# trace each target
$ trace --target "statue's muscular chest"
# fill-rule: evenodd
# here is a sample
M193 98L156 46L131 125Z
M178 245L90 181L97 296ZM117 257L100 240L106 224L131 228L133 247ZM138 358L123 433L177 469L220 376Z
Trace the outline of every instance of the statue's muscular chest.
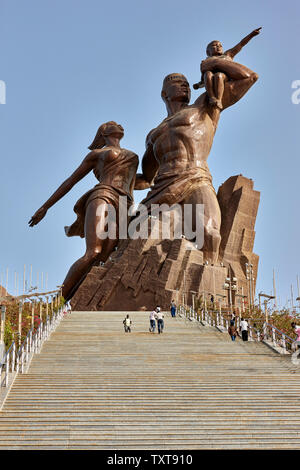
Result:
M213 127L210 119L206 113L201 113L198 107L189 106L170 117L165 119L157 128L153 130L150 137L155 153L161 154L163 152L174 149L175 150L182 144L192 146L207 139L213 130Z

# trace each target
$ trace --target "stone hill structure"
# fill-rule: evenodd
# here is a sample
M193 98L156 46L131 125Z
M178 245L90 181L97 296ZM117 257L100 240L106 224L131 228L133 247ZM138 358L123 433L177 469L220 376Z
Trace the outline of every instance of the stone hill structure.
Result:
M247 36L233 48L223 53L222 45L217 41L210 42L209 57L200 64L205 91L190 105L191 92L189 84L185 76L180 73L171 73L163 79L161 96L166 106L167 116L160 124L149 132L146 139L146 150L142 160L142 173L137 175L138 157L131 151L120 147L120 141L124 133L123 127L112 120L101 125L90 148L90 152L75 171L54 193L31 218L29 225L33 226L40 222L50 208L87 174L93 171L99 183L76 203L74 210L78 216L76 222L65 230L68 236L78 235L86 239L86 252L70 269L63 283L63 295L67 300L71 299L75 309L95 310L152 308L154 303L159 303L165 308L172 298L184 295L185 299L201 292L221 295L227 273L237 278L239 287L247 290L246 263L252 263L254 283L256 277L258 257L253 254L254 228L260 194L253 190L253 183L245 177L238 176L231 177L221 186L216 194L207 162L221 113L241 99L258 79L258 75L246 67L233 61L234 57L249 40L261 32L259 27ZM203 243L197 244L187 228L184 210L174 223L183 227L181 238L163 235L163 224L159 220L161 235L155 239L124 237L120 233L123 226L120 221L124 209L130 209L133 204L133 190L148 189L148 194L142 202L145 219L150 214L154 205L161 207L177 206L191 209L192 233L200 219L203 232ZM137 217L126 214L125 229ZM114 230L107 235L107 225L110 229L114 223ZM114 220L111 215L113 211L117 216Z

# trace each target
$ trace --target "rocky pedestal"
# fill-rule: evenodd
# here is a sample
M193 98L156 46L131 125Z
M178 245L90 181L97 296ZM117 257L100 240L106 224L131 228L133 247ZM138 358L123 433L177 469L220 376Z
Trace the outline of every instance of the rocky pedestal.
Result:
M231 276L237 278L238 292L247 296L246 302L249 302L249 288L254 294L257 275L259 257L253 251L255 236L255 224L260 197L260 193L253 189L254 184L252 180L239 175L230 177L226 182L221 185L217 195L222 214L221 235L220 258L225 266L227 266ZM252 265L248 278L251 274L251 285L247 279L246 264Z
M253 276L256 280L258 256L252 253L255 233L254 228L259 201L259 193L253 190L253 182L242 176L230 177L219 189L218 198L222 213L221 242L219 265L207 265L203 263L203 254L194 244L184 238L174 239L121 240L117 249L103 266L94 266L73 296L71 303L73 309L78 311L117 310L151 310L158 304L163 309L168 309L172 298L179 304L183 299L191 305L193 295L195 299L203 295L224 295L224 282L228 273L237 278L238 289L243 287L243 293L247 295L246 263L253 263Z

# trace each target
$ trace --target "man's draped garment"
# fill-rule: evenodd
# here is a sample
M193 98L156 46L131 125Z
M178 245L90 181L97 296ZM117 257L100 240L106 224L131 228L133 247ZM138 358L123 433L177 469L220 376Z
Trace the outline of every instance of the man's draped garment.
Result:
M197 191L200 187L207 186L215 193L212 183L212 178L206 162L202 162L201 167L193 167L180 172L180 174L173 171L165 172L161 172L159 171L153 186L145 198L141 203L146 206L149 211L151 204L166 204L170 205L183 203L192 193Z

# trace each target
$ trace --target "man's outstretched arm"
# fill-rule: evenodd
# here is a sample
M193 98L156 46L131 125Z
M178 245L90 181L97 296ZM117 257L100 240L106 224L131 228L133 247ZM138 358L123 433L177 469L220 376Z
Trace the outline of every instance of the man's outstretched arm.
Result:
M240 100L247 92L258 79L258 74L244 66L231 61L227 61L223 60L223 62L231 73L230 66L234 67L239 66L239 73L243 72L242 73L244 78L235 80L236 79L232 79L226 82L224 86L224 93L222 99L223 110L231 106ZM217 125L220 115L220 109L212 105L208 101L207 96L207 92L200 94L194 104L202 108L204 104L215 126ZM221 59L215 59L220 61Z
M223 110L231 106L240 100L249 90L258 79L259 78L258 74L254 72L246 67L242 65L239 66L243 69L244 76L246 77L238 80L231 80L225 83L224 92L222 100Z

